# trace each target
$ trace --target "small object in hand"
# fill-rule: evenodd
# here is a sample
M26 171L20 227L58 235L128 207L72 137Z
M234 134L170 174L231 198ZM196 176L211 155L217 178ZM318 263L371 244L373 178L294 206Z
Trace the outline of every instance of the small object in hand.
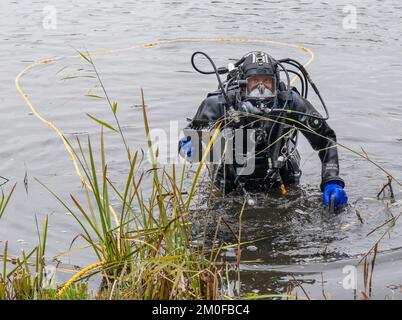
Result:
M330 199L329 209L329 213L331 214L335 213L335 195L333 194L331 194Z

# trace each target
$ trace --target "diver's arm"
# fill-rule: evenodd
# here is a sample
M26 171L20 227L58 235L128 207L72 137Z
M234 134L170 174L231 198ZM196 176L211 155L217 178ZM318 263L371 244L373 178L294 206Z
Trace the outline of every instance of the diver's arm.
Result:
M296 121L296 125L307 139L314 150L318 151L322 166L322 176L320 188L323 192L326 184L330 182L336 183L343 188L345 184L343 180L339 175L339 169L338 152L336 144L336 135L333 129L332 130L326 121L298 114L293 117ZM320 115L308 100L303 98L298 94L292 91L293 110L317 116L321 116Z

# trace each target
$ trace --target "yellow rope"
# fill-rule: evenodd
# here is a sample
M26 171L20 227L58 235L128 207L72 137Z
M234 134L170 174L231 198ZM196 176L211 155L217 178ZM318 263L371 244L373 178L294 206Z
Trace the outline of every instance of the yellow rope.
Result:
M69 280L65 283L61 289L57 292L56 297L58 299L59 299L65 290L75 281L80 277L89 271L100 266L106 265L107 263L106 261L102 261L93 264L83 269L78 272Z

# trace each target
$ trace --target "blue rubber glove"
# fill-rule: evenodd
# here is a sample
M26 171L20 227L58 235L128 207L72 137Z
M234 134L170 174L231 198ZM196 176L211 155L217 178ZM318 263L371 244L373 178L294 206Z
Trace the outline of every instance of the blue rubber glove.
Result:
M187 138L183 138L179 140L179 151L180 155L184 158L186 155L187 153L187 159L191 158L192 154L194 154L194 147L191 140L187 140Z
M348 198L346 193L342 186L338 183L329 181L331 182L326 183L323 189L323 201L326 206L329 206L330 204L331 195L334 194L335 198L334 200L335 200L334 204L335 210L338 206L342 206L347 204Z

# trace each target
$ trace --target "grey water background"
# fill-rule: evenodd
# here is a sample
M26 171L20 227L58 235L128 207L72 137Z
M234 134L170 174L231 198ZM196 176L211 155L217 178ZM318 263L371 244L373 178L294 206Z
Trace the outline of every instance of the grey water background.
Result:
M75 50L96 50L125 48L132 45L161 39L235 37L261 38L308 46L317 56L308 69L327 103L331 116L329 123L336 131L339 142L360 152L362 147L372 159L402 180L402 82L401 31L402 5L398 1L141 1L45 1L1 1L0 38L0 106L2 113L0 160L0 175L11 179L5 188L18 181L18 186L7 211L0 223L0 241L9 240L10 254L18 255L21 249L27 250L36 244L35 214L40 222L49 214L49 243L47 253L49 258L68 250L72 239L81 232L76 223L50 194L33 179L38 179L67 201L70 193L84 201L82 187L64 147L55 132L35 118L15 89L14 80L19 71L31 63L44 58L75 55ZM300 145L303 173L301 190L292 190L286 199L271 199L259 196L255 208L246 208L243 219L243 239L248 240L265 238L243 252L242 276L243 292L283 293L293 274L313 297L321 298L321 272L324 279L325 291L335 298L353 298L353 291L342 288L344 266L354 264L384 232L384 227L367 237L368 232L400 212L401 187L393 184L397 202L393 208L385 209L386 201L377 201L375 196L386 180L386 175L371 164L345 149L339 147L341 174L346 183L350 202L356 206L336 216L329 216L321 205L321 194L318 188L321 168L318 156L302 138ZM119 103L119 114L131 147L146 147L140 107L140 88L144 89L151 127L169 129L169 120L178 121L178 127L184 127L186 117L192 117L208 91L216 89L216 78L195 73L190 64L192 51L202 50L208 53L221 65L254 49L264 50L276 57L293 57L305 62L308 57L305 52L292 48L273 44L189 42L169 44L94 57L110 96ZM85 97L85 93L92 88L94 82L87 79L62 80L84 66L82 59L62 59L56 63L36 68L22 79L22 86L41 115L55 123L68 138L97 136L100 128L84 114L89 113L106 120L111 118L105 102ZM373 280L375 298L384 299L400 292L402 258L402 228L399 222L380 244L380 251ZM124 174L127 168L119 139L107 133L110 167L116 179ZM235 226L239 204L234 201L214 210L210 222L222 215ZM89 251L81 250L60 258L63 263L84 266L94 261ZM43 27L44 7L53 4L57 11L57 28L49 31ZM345 4L357 7L357 29L344 29L342 22L346 15L343 11ZM220 235L223 240L233 241L229 232L224 230ZM357 207L363 219L363 225L358 221L355 212ZM311 93L311 101L320 109L316 99ZM28 191L23 187L26 172ZM358 287L362 288L360 269ZM232 252L225 252L229 260Z

